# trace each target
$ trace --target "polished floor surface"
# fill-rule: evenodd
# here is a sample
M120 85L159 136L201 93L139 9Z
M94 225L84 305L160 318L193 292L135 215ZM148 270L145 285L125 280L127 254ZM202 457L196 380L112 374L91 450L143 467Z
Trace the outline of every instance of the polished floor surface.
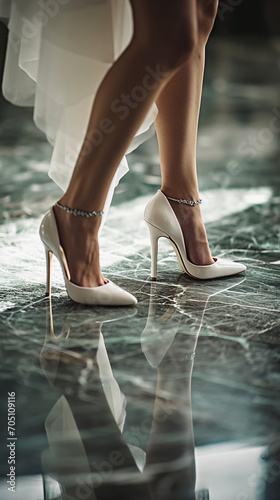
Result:
M199 176L204 217L213 254L245 263L248 267L246 275L200 283L182 274L172 247L165 241L161 242L158 282L149 282L150 260L148 233L143 220L143 207L160 186L159 161L155 137L129 156L130 172L119 185L101 240L101 261L104 274L137 296L139 306L130 308L104 308L79 306L66 297L58 264L54 262L52 300L44 297L45 268L43 248L38 235L38 227L43 214L61 193L47 176L51 148L33 124L31 110L15 108L0 100L0 159L1 305L1 352L1 464L0 499L106 500L111 499L152 500L280 500L280 196L280 93L279 89L280 63L279 41L230 42L213 40L210 46L202 106L198 147ZM8 429L8 398L10 415L16 412L14 435L12 418ZM16 472L15 494L11 478Z

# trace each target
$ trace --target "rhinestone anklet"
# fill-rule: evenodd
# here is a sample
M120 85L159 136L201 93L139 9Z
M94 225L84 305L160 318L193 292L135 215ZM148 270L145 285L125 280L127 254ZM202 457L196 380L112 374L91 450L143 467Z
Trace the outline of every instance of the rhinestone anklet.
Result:
M87 212L82 210L76 209L71 209L62 205L57 202L56 201L56 206L70 214L76 216L93 217L100 216L104 214L104 211L95 211Z
M194 206L198 205L202 203L202 199L199 199L196 201L181 199L177 199L166 196L167 199L173 201L174 201L181 204L185 204L190 206Z

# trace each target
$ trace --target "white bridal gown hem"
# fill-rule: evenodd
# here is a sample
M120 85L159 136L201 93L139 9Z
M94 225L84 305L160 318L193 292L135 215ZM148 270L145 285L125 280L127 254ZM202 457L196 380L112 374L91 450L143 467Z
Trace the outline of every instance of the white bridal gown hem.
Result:
M63 191L67 189L80 149L85 137L87 126L96 92L106 73L112 64L129 44L133 31L133 20L129 0L23 0L0 0L0 18L8 18L9 35L2 88L4 97L15 105L24 106L34 106L34 120L38 128L42 130L53 147L49 175ZM154 123L157 113L157 109L154 103L126 153L130 152L154 134ZM105 206L105 216L108 211L113 195L114 189L123 175L128 171L127 159L123 157L110 188ZM102 139L99 130L95 137Z

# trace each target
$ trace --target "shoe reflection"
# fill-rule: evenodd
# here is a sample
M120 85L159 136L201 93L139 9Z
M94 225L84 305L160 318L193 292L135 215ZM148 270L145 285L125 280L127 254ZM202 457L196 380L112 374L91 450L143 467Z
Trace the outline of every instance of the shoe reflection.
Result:
M147 321L141 337L141 347L149 365L153 367L157 378L153 412L146 449L138 445L137 440L130 440L131 433L123 432L126 419L126 399L113 373L102 333L103 322L121 321L131 315L125 310L100 313L100 309L95 312L83 306L76 305L66 312L63 326L56 336L51 301L48 316L48 326L46 338L40 357L42 369L49 382L58 392L58 399L46 418L45 426L49 447L42 455L45 500L56 499L91 499L180 500L207 500L209 495L207 490L195 492L195 466L194 443L191 401L191 380L196 346L209 299L215 293L210 284L188 310L185 306L185 283L184 278L176 288L175 295L168 301L161 299L156 282L150 285L150 300ZM141 390L138 397L141 404Z
M50 310L48 316L49 325L45 342L40 357L42 369L50 384L61 391L61 395L49 413L45 421L45 428L50 448L42 454L42 466L44 473L44 497L48 500L54 498L73 499L117 498L121 497L146 498L146 487L139 478L139 471L143 469L145 458L144 451L123 441L122 433L126 415L125 405L126 401L113 375L101 329L104 322L118 321L133 316L135 312L129 313L125 310L114 310L108 316L108 309L104 314L104 318L97 313L95 318L92 309L77 305L71 308L66 315L63 327L59 335L55 335L54 320L50 301ZM132 478L132 485L126 485L127 477Z
M210 498L208 490L195 491L196 474L195 469L194 438L191 399L191 381L196 348L205 312L209 298L214 291L210 283L202 293L197 295L193 303L188 300L188 307L186 303L187 283L183 275L177 285L175 294L167 307L158 295L157 285L152 282L150 301L146 326L141 336L142 349L149 364L157 370L157 382L154 409L153 422L147 451L146 466L155 469L149 484L154 498L163 499L172 498L190 500L206 500Z

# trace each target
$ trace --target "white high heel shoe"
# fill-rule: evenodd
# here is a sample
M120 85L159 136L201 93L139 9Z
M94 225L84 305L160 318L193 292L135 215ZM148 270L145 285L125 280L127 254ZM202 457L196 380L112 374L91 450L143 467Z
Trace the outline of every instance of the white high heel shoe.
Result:
M67 292L70 298L74 301L83 304L109 306L122 306L137 305L137 300L133 295L119 287L112 282L108 280L107 283L101 286L91 288L78 286L71 282L70 274L65 254L60 244L56 221L53 209L52 207L44 217L41 224L39 232L41 239L45 247L47 268L46 295L50 295L51 289L51 267L52 255L54 254L60 262Z
M195 265L188 260L183 234L177 218L166 196L159 190L146 207L144 217L150 231L151 249L151 280L157 280L157 267L158 241L160 237L166 237L172 244L176 253L179 262L184 272L196 279L205 280L231 276L244 272L246 270L246 266L242 264L218 258L214 258L215 262L209 265Z

